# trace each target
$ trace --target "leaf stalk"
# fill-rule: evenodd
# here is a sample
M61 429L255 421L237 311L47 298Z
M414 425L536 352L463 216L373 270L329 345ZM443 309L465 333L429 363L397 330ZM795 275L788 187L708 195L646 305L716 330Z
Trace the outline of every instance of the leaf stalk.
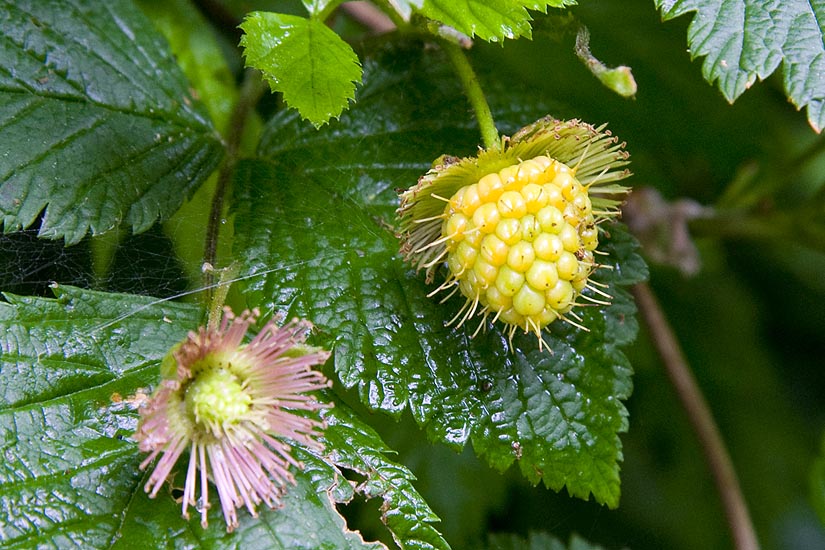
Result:
M475 113L480 129L483 145L488 149L501 149L501 140L488 103L475 72L461 47L457 45L442 39L440 43L453 66Z

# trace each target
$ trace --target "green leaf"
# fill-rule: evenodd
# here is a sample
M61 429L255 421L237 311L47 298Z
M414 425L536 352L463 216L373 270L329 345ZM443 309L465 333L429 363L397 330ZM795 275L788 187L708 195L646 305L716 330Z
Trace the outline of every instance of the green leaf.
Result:
M527 9L545 12L548 6L559 8L576 4L575 0L424 0L423 6L416 10L427 17L450 26L471 37L475 36L488 41L499 41L506 38L531 37L531 17Z
M355 84L361 82L361 71L356 54L339 36L319 20L266 12L254 12L249 14L241 25L245 35L241 39L247 66L261 70L273 91L282 92L286 103L297 109L302 116L318 127L339 116L354 96Z
M300 458L307 464L306 472L312 475L319 490L325 490L334 495L336 502L348 502L352 497L345 492L351 488L344 475L350 470L363 477L359 483L353 484L355 493L368 499L381 498L381 519L389 529L396 543L404 550L422 550L449 549L449 545L431 524L439 520L413 486L414 476L407 468L388 460L385 455L390 451L373 429L357 418L350 409L342 405L337 405L333 409L326 411L324 417L328 427L324 430L325 456L321 457L304 456Z
M327 130L313 134L292 115L278 116L270 124L260 149L266 160L240 164L236 182L236 246L248 279L244 284L248 302L269 312L283 310L312 320L318 327L325 346L335 349L335 367L343 384L357 387L363 403L398 416L407 406L432 439L443 441L458 449L471 440L475 450L502 471L515 461L532 482L542 481L557 490L566 485L571 494L585 498L592 492L598 501L616 506L619 493L618 464L621 454L617 433L627 428L626 413L621 401L631 394L630 366L618 347L633 340L637 328L632 300L620 287L645 278L646 268L635 252L635 243L620 226L611 227L605 262L615 268L600 271L600 280L609 285L615 303L606 309L588 308L582 313L590 333L555 323L546 337L556 355L538 352L535 337L516 336L516 352L507 352L507 338L495 327L471 340L475 326L458 330L444 326L459 308L459 298L442 304L426 295L433 290L400 259L393 226L398 199L394 189L414 183L439 153L465 154L473 151L477 133L466 128L471 122L457 90L429 68L442 60L427 53L423 58L387 55L383 65L372 65L357 106Z
M191 0L173 0L161 3L153 0L138 0L137 4L152 21L167 41L177 63L197 92L197 96L208 110L214 125L223 132L227 131L230 115L238 95L234 76L230 69L220 45L215 38L215 33L204 16L196 9Z
M205 112L193 98L166 45L147 19L128 1L101 2L74 0L53 4L30 0L16 1L1 0L0 7L4 22L0 26L0 115L4 152L0 159L0 218L6 233L30 226L45 209L39 235L76 243L88 232L99 234L125 222L137 233L147 229L159 218L168 217L209 174L221 159L221 144Z
M5 294L8 303L0 303L0 361L0 439L5 457L0 466L0 506L5 512L0 538L4 548L31 548L43 545L107 548L119 527L123 510L127 509L136 491L142 491L137 466L140 462L135 443L128 440L135 427L135 417L123 399L157 379L157 364L170 347L185 337L188 330L196 325L200 314L193 306L165 302L156 304L149 298L104 294L67 287L55 287L56 299L30 298Z
M758 79L764 80L782 64L784 89L789 99L799 109L807 106L808 121L818 133L825 125L825 32L822 23L825 19L825 6L820 2L769 0L744 0L736 3L723 0L655 0L665 21L692 11L697 12L688 30L688 41L693 57L706 56L702 66L703 75L708 82L716 83L728 101L733 102Z
M259 520L241 511L241 526L232 534L226 534L219 505L210 509L208 529L201 529L196 519L185 521L170 491L163 491L152 501L143 490L148 474L137 469L143 457L130 437L136 426L136 412L127 398L158 383L159 364L169 349L199 324L200 308L136 296L100 293L69 287L54 287L57 299L31 298L5 294L8 303L0 303L0 364L3 374L0 390L0 439L3 443L4 460L0 466L0 505L6 512L0 538L3 548L30 548L45 545L97 548L133 548L137 543L150 548L183 547L260 548L294 549L305 548L379 549L382 544L365 542L357 532L350 532L335 506L358 496L383 499L384 520L404 549L449 548L430 524L437 519L412 486L412 473L383 456L389 451L376 434L343 405L326 412L325 453L294 449L307 468L295 474L299 484L287 492L282 510L260 510ZM351 485L344 474L355 471L364 477L360 484Z
M224 135L228 135L231 114L239 95L235 79L213 28L190 0L175 0L160 2L153 0L139 0L138 5L150 18L169 43L176 60L207 109L216 128ZM202 265L208 218L217 181L216 172L164 223L164 231L175 244L175 253L187 271L187 278L194 284L202 284ZM258 121L251 117L245 128L255 125Z
M325 16L332 12L332 10L345 0L302 0L302 2L310 14L321 21L325 20Z

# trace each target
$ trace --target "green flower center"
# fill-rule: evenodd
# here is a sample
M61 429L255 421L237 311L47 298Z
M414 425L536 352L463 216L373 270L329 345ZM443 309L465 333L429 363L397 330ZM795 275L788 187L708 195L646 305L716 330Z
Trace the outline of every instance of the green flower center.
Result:
M250 408L253 399L244 389L238 376L224 367L214 367L201 370L186 389L185 401L187 413L199 424L218 425L237 422L245 416Z

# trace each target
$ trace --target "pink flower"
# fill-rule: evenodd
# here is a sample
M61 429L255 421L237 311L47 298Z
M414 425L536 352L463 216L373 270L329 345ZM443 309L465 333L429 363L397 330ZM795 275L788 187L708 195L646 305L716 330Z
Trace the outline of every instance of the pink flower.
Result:
M246 311L236 318L227 307L218 328L200 328L172 350L163 364L169 371L153 396L140 410L140 421L135 435L141 451L150 453L139 467L144 470L155 458L160 457L145 487L151 498L155 497L180 457L188 449L189 455L181 512L188 519L188 506L193 505L200 511L202 526L207 527L208 495L207 479L216 485L228 532L238 526L237 509L244 505L256 517L256 506L262 502L271 508L278 507L288 484L296 483L289 467L303 468L290 454L291 448L283 439L288 439L316 449L322 448L315 438L321 435L322 422L294 413L299 410L313 412L332 405L319 403L308 393L331 385L320 372L310 369L327 361L330 353L303 345L310 323L294 320L279 329L272 320L245 346L242 342L249 326L255 322L259 312ZM201 497L196 499L199 484Z

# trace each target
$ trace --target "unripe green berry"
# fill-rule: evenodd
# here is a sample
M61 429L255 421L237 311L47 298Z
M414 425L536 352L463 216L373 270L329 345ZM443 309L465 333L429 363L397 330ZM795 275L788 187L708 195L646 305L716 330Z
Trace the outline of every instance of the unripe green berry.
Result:
M522 228L520 220L511 218L506 218L500 220L496 229L496 234L506 245L513 245L522 240Z
M526 317L538 315L545 308L545 294L535 289L530 284L525 284L516 294L513 298L513 308L520 314Z
M532 264L535 258L535 253L531 244L525 241L521 241L510 248L507 259L507 265L512 269L520 273L526 272Z
M546 206L537 212L536 217L543 232L548 233L558 234L565 222L562 212L558 210L555 206Z
M548 117L527 127L502 143L502 147L483 151L475 158L442 157L416 186L402 193L401 220L402 254L418 268L426 270L429 283L445 263L450 272L437 291L457 288L468 301L453 321L459 326L476 314L508 325L511 339L517 327L536 334L542 346L541 328L559 318L580 328L577 315L566 316L585 289L591 289L581 298L604 305L597 296L610 299L589 276L598 268L593 256L599 245L598 224L618 212L621 196L627 189L615 183L629 173L621 168L628 162L621 143L607 131L576 121L556 121Z
M521 193L514 191L505 191L497 202L498 209L502 216L502 217L520 219L527 213L525 201Z
M486 261L495 266L501 266L507 261L509 248L504 242L495 235L486 235L481 243L481 255Z
M524 283L525 277L522 273L518 272L507 266L502 266L500 269L496 279L496 286L502 295L513 297Z
M543 260L554 262L559 258L564 249L563 242L559 236L547 233L542 233L533 241L532 245L537 257Z
M447 264L463 295L470 301L476 301L487 311L495 312L500 320L508 324L518 321L523 328L537 330L569 311L580 291L586 286L592 267L592 247L598 243L598 233L593 222L592 209L586 188L582 186L568 167L545 156L503 168L498 172L485 175L476 183L460 189L449 200L444 212L443 236L449 240ZM453 232L464 228L463 238L456 238Z
M538 259L533 262L530 268L525 274L527 282L534 288L542 290L547 290L554 287L559 278L555 263Z

